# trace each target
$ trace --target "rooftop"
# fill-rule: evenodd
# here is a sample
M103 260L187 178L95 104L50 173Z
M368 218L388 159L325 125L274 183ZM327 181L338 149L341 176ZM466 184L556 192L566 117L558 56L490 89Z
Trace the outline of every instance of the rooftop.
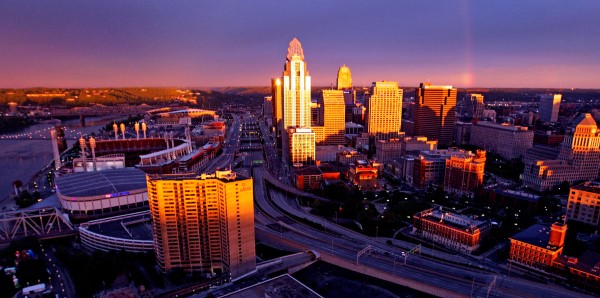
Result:
M94 220L87 223L82 226L92 232L110 237L137 240L153 240L150 211L143 211L130 214L124 215L98 220Z
M102 195L123 195L127 194L131 191L145 190L147 188L146 181L146 174L141 170L134 168L123 168L119 169L114 169L92 172L77 173L56 178L56 184L57 192L65 196L76 197L86 197Z
M572 187L571 186L572 191L573 189L578 190L600 194L600 182L594 181L587 181L589 182L585 182Z
M174 174L161 174L149 175L149 180L195 180L218 179L224 181L236 181L248 179L248 178L238 174L234 171L228 169L226 170L217 170L211 174L204 173L199 175L194 173Z
M547 248L550 237L550 226L545 225L541 224L535 224L530 227L512 236L511 239L517 240L522 242L540 247Z
M224 297L262 298L266 297L277 298L317 298L322 297L311 289L288 274L286 274L265 281L257 284L223 296Z

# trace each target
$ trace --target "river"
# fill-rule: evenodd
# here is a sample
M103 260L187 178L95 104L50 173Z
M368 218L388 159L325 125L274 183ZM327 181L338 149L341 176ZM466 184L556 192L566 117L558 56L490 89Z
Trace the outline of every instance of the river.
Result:
M20 180L25 184L31 180L36 173L48 165L53 158L52 144L51 140L37 140L20 139L16 140L0 140L0 202L6 200L14 190L12 184L14 180ZM65 128L65 134L67 138L77 137L81 134L89 134L93 132L97 132L101 128L115 120L119 120L126 119L121 116L117 119L113 116L103 116L86 118L86 126L82 127L78 119L63 121L62 124ZM35 124L16 133L6 135L25 134L33 134L33 137L38 136L49 137L54 124ZM67 140L68 145L71 146L75 143L75 140Z

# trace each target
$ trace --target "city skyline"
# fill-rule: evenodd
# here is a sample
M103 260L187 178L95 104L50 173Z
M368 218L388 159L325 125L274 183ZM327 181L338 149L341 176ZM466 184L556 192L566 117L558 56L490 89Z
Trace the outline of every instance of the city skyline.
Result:
M195 3L121 2L88 1L84 3L5 1L0 6L0 35L6 42L0 50L0 67L5 70L0 76L0 88L49 87L125 87L148 86L210 87L229 86L269 86L265 78L279 75L282 55L279 49L295 37L302 41L310 65L314 86L335 86L336 70L344 63L352 69L354 86L368 86L375 81L397 81L402 86L416 86L423 81L460 87L555 88L600 88L596 75L600 70L600 57L595 53L600 41L589 37L600 34L599 17L600 3L591 1L569 3L541 1L489 3L431 1L415 3L383 1L371 2L368 6L357 1L332 1L316 6L308 4L280 5L272 1L233 4L212 2Z

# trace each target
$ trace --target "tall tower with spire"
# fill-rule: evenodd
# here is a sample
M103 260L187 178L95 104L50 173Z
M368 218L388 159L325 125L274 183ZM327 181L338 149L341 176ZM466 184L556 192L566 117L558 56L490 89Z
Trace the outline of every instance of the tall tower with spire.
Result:
M294 38L289 44L287 51L282 79L273 79L272 87L273 96L276 100L277 95L281 94L281 124L276 128L282 132L280 144L282 149L282 156L285 163L297 165L315 164L315 135L311 128L311 78L307 69L302 46L298 39Z
M282 82L283 100L283 117L284 129L291 127L310 127L311 123L311 78L307 69L303 51L301 44L295 37L290 43L287 50L286 61L284 69Z

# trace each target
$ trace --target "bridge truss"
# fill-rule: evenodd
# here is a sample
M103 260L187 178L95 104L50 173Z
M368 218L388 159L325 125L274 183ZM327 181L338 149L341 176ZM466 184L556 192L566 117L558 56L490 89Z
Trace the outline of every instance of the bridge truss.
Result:
M52 238L76 234L76 229L68 220L64 215L55 208L44 208L22 211L17 211L0 214L0 244L10 243L12 241L22 239L28 237L34 237L40 239Z

